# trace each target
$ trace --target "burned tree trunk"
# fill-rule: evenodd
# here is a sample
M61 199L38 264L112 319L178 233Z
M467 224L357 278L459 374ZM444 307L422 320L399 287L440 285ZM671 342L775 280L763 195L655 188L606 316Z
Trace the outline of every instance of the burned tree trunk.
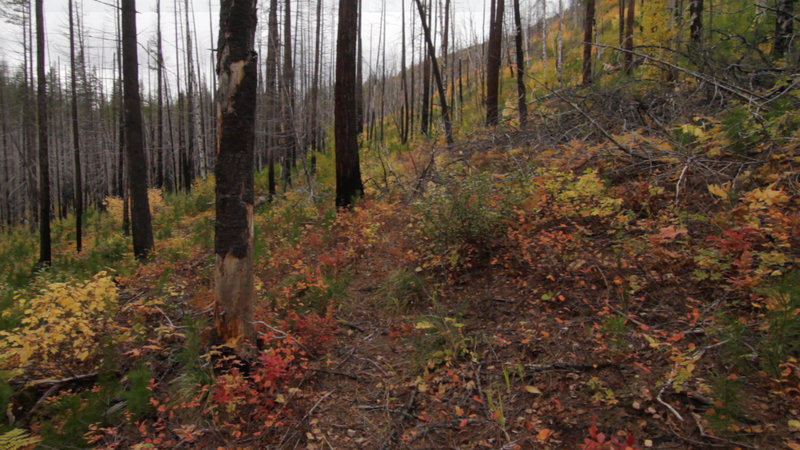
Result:
M776 58L782 58L790 46L793 35L794 9L794 0L778 0L776 7L775 37L771 55Z
M268 20L268 39L266 63L266 93L267 99L266 135L268 166L268 192L270 203L274 198L276 194L275 162L279 147L278 133L280 120L279 115L278 67L277 61L279 50L277 11L277 0L270 0L270 6Z
M240 350L245 342L254 340L253 313L253 257L254 145L257 84L257 59L254 49L254 35L257 22L256 9L257 0L223 0L221 4L217 67L219 82L217 101L218 133L215 174L216 178L215 267L215 326L218 336L223 342Z
M592 69L591 65L592 49L592 40L594 24L595 6L595 0L586 0L585 12L583 54L583 85L588 85L592 83Z
M427 45L428 55L436 84L440 101L441 113L444 124L446 141L449 146L454 143L452 135L452 129L448 105L446 99L446 94L438 64L435 55L435 48L431 36L430 28L425 20L425 14L420 0L415 0L422 24L424 34Z
M624 72L629 75L631 73L633 66L633 32L635 8L636 0L630 0L627 12L626 35L624 46L625 50L624 61Z
M490 30L487 54L487 66L486 71L487 89L486 112L486 121L487 125L492 126L497 125L498 119L499 83L499 75L502 53L502 29L504 10L504 0L496 0L496 4L493 0L494 7L490 12Z
M515 27L515 46L517 69L518 108L519 112L520 128L524 128L526 124L527 113L526 90L524 82L525 70L523 47L523 34L520 11L519 0L513 0Z
M50 210L49 156L48 144L46 96L45 59L45 44L43 6L43 0L36 0L35 5L36 26L37 86L38 146L39 172L39 203L40 263L46 265L51 264Z
M76 249L79 254L82 249L82 227L83 205L83 195L80 151L79 126L76 83L77 85L74 24L73 15L73 0L69 0L68 4L69 14L70 64L71 83L70 87L71 99L71 118L73 145L74 171L74 193L75 213L76 235Z
M690 0L689 8L690 22L690 44L696 51L702 43L703 21L703 0Z
M334 97L336 191L336 206L345 208L350 206L355 198L362 196L363 188L360 171L357 136L358 132L358 124L352 119L357 116L356 95L356 89L361 89L356 84L356 33L358 14L358 0L341 0L339 4L339 20L337 36L336 75Z
M122 40L124 91L126 157L128 173L128 182L130 193L131 229L133 241L134 254L139 259L145 258L152 249L154 245L147 189L147 168L143 142L143 132L142 117L139 93L137 44L136 37L136 21L135 0L122 0Z

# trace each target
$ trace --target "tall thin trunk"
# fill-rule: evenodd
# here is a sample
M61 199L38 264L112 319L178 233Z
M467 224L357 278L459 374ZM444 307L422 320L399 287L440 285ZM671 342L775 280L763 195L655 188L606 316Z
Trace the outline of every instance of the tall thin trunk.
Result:
M618 43L619 47L623 47L625 40L625 0L618 0L618 19L619 23L618 34Z
M175 13L174 17L175 39L175 57L176 59L175 70L177 113L176 119L178 143L178 170L176 174L176 179L180 175L180 187L187 192L191 190L192 174L192 160L187 148L188 144L184 136L184 127L185 115L184 96L181 90L181 82L182 74L180 61L182 60L180 52L180 38L179 3L175 0L173 2Z
M31 98L34 91L35 93L33 60L34 46L32 36L33 20L30 1L23 4L23 67L24 77L23 102L23 116L22 121L23 129L22 136L25 160L35 160L38 156L36 146L36 133L35 98ZM26 175L27 195L25 209L30 215L31 231L34 231L39 219L39 190L38 186L39 180L36 170L36 164L24 164Z
M152 249L154 245L147 189L147 168L143 142L142 116L140 103L138 73L138 57L137 53L135 0L122 0L122 34L125 119L126 125L126 145L128 176L128 183L130 188L131 212L131 226L134 254L139 259L144 259Z
M547 67L547 0L541 0L541 27L542 49L541 47L542 54L542 58L543 68Z
M196 122L199 118L196 108L194 92L196 83L194 69L192 42L192 36L189 15L189 0L184 0L184 6L186 41L186 47L187 101L187 152L191 159L196 159L198 162L199 175L204 178L206 174L206 162L204 151L200 145L197 145L199 124Z
M409 102L406 63L406 39L405 16L405 0L401 0L401 87L403 98L403 102L400 119L400 137L401 143L405 144L408 140L408 131L409 125L408 120Z
M382 144L384 141L385 106L386 94L385 90L386 82L386 23L385 0L382 3L381 24L380 39L381 43L380 47L381 55L381 88L380 111L379 134L379 140Z
M2 139L3 173L2 188L3 200L5 215L2 222L9 226L13 225L15 218L13 212L14 209L12 204L11 197L12 186L11 183L11 176L9 168L12 162L8 155L9 143L7 108L5 99L6 81L7 83L5 69L0 74L2 77L2 84L0 84L0 135Z
M594 24L595 8L595 0L586 0L585 10L584 31L583 56L583 79L582 81L583 85L588 85L592 83L592 41Z
M74 25L73 14L73 0L68 0L69 18L70 60L71 92L71 113L74 167L74 193L75 215L76 237L76 249L79 254L82 249L82 227L83 205L83 193L80 151L79 124L77 97L77 84Z
M629 0L629 4L627 12L626 37L625 42L624 70L626 74L630 74L633 68L633 52L633 32L634 22L635 6L636 0Z
M415 69L416 53L416 16L412 11L411 18L411 28L410 32L411 38L411 52L410 75L410 90L408 96L409 100L408 121L408 126L407 126L409 138L414 137L415 107L416 78L417 70Z
M157 24L157 53L156 57L157 73L157 103L156 136L156 163L155 186L161 189L164 185L164 155L163 102L163 67L164 63L163 58L161 23L161 17L160 0L156 0Z
M515 25L515 44L517 73L518 108L519 112L520 128L524 128L526 124L527 114L526 90L524 82L525 70L525 66L523 48L523 34L520 10L519 0L513 0L513 4Z
M122 223L123 233L126 237L130 235L129 192L125 170L127 166L126 153L127 138L125 136L126 132L125 107L125 98L123 88L124 84L123 65L122 61L123 57L122 42L122 33L121 14L117 14L117 29L118 33L117 46L116 62L118 71L118 114L118 165L117 169L118 183L118 187L122 201L123 211Z
M210 133L207 145L207 149L216 149L216 114L212 112L208 113L208 129L215 131ZM212 11L214 11L211 0L208 0L209 16L209 30L210 42L215 43ZM213 93L217 90L217 74L216 70L211 70L212 80L210 88L210 92ZM212 49L209 53L210 60L212 68L216 67L216 57L215 55L216 49ZM208 106L210 110L213 110L214 106L213 94L212 95ZM213 166L214 162L212 159L209 164Z
M277 61L279 49L279 43L277 13L278 4L277 0L270 0L268 24L268 39L266 63L266 84L267 106L266 133L268 168L269 199L271 202L276 193L275 166L275 159L277 154L279 139L278 135L279 127L278 96L278 65Z
M363 0L358 0L358 16L357 21L354 25L357 29L357 41L356 64L355 70L356 72L356 88L355 93L356 109L355 116L358 134L362 133L364 129L364 123L365 119L364 110L363 87L363 45L362 36L363 32L362 27L362 12Z
M292 58L291 17L291 0L286 0L284 10L285 19L284 22L284 28L283 77L282 75L283 85L281 91L283 100L282 101L283 118L282 123L282 133L284 145L284 153L283 174L284 182L287 188L291 185L291 171L295 164L296 152L296 145L294 125L294 74Z
M703 18L703 0L690 0L689 8L690 20L690 46L694 48L694 50L699 50L700 45L702 44Z
M422 135L428 135L430 118L429 117L430 87L431 71L431 59L430 61L428 50L425 49L422 54L423 60L422 85L422 101L420 111L420 127Z
M446 141L448 145L454 144L452 133L452 129L449 110L447 103L446 94L438 64L435 55L435 48L431 36L430 30L424 18L425 14L422 6L420 0L415 0L422 24L424 36L427 44L430 62L439 95L441 113L444 124Z
M35 0L35 7L36 22L37 88L38 144L39 174L39 213L40 253L39 262L48 266L51 262L50 209L49 152L48 148L47 95L47 81L45 77L45 36L43 6L43 0Z
M560 86L562 83L563 54L563 42L562 31L563 15L564 13L562 0L558 0L558 15L559 17L557 26L556 39L556 62L557 78Z
M222 0L220 12L220 25L217 66L219 85L217 96L218 134L215 171L216 178L215 267L215 295L214 316L217 338L241 352L248 341L255 345L255 333L253 323L253 264L254 144L257 85L257 58L254 49L254 36L257 22L256 0Z
M310 124L311 144L312 151L316 152L321 150L321 128L318 122L318 115L319 107L318 103L319 91L321 59L322 15L322 0L317 0L315 36L315 43L313 73L311 88ZM316 156L312 154L311 161L312 162L311 169L313 174L315 168Z
M772 49L772 56L776 58L782 58L789 48L793 35L794 9L794 0L778 0L776 7L775 35L774 42Z
M358 0L340 0L337 40L335 95L334 111L336 148L335 153L336 181L336 207L345 208L350 206L355 198L363 195L363 187L360 170L357 136L358 132L357 124L352 119L357 113L356 99L355 92L359 89L354 78L357 63L356 48L357 35L355 26L358 22Z
M502 53L502 32L504 12L504 0L497 0L492 2L495 8L490 11L490 31L487 54L486 78L487 82L486 119L487 125L492 126L497 125L498 121L499 81L499 76Z

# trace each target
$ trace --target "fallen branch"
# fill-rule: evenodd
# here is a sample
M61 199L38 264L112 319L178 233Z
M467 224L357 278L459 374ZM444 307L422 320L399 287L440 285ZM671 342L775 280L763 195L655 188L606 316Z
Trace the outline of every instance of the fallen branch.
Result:
M383 411L394 414L401 415L407 418L421 421L423 420L401 409L391 408L381 405L358 405L357 408L361 410L374 411Z
M576 104L559 93L546 85L531 75L527 75L535 82L545 89L549 91L566 103L590 122L602 135L616 146L620 150L632 157L640 159L649 159L648 157L634 153L631 149L620 142L615 138L592 117L585 111Z
M667 387L671 385L673 378L670 378L662 387L657 395L656 400L667 408L671 412L675 415L675 417L681 421L684 421L683 417L678 413L676 409L667 403L661 398L663 394Z
M333 389L318 399L312 407L308 410L304 416L300 421L301 423L305 421L314 411L321 403L323 401L328 397L332 395L336 390L337 389Z
M695 414L692 414L693 417L700 433L703 438L710 439L726 443L728 445L742 447L746 448L755 449L756 447L737 441L730 440L706 433L699 419L699 415Z
M98 377L98 372L93 372L91 373L84 374L58 379L47 379L37 380L26 383L20 383L17 385L24 385L26 388L48 386L56 386L68 383L91 381L93 381Z
M329 371L324 369L316 369L312 368L309 370L311 370L318 373L322 373L330 375L340 376L348 378L355 381L360 382L360 379L356 376L340 372L333 371Z
M593 46L611 49L625 53L629 53L634 56L646 59L679 71L687 74L699 80L713 85L745 100L749 103L755 103L755 99L763 101L767 100L766 97L757 94L749 90L737 86L724 83L715 78L707 76L698 72L682 67L665 60L657 58L651 55L636 52L615 46L597 43L592 43Z
M562 363L544 364L529 364L524 367L532 372L555 371L573 372L578 373L593 370L599 370L610 367L616 367L616 364L607 362L592 364Z

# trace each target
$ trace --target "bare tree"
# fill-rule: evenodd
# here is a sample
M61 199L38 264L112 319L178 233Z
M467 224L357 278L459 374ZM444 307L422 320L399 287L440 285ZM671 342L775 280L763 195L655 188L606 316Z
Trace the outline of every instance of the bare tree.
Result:
M776 11L775 34L774 43L772 49L772 56L776 58L782 58L789 48L793 35L794 9L794 0L778 0L776 6Z
M135 0L122 0L122 36L125 124L125 137L127 160L128 183L130 191L131 211L131 225L134 253L137 258L144 259L152 249L154 245L147 189L147 168L143 142L142 118L139 91Z
M541 10L541 19L540 17L541 30L542 58L543 68L547 67L547 0L540 0Z
M703 0L690 0L689 8L690 18L690 45L696 48L700 46L702 42L703 22Z
M268 165L268 191L269 199L271 202L276 193L275 168L275 160L278 148L279 97L278 86L278 60L279 44L277 12L277 0L270 0L270 6L268 20L268 38L266 64L266 92L267 100L266 137Z
M222 0L220 12L217 69L219 84L217 96L218 134L215 173L216 178L215 267L215 305L214 310L215 326L219 339L241 351L246 341L254 342L255 336L253 324L253 257L254 145L257 84L257 56L254 50L254 36L257 23L256 6L257 0Z
M618 44L621 48L624 44L625 36L625 0L618 0L618 19L619 23L618 32L619 39L618 40Z
M585 6L584 31L583 54L583 79L582 81L583 85L588 85L592 83L592 65L591 61L592 55L592 40L595 16L595 0L586 0Z
M37 63L37 110L38 132L39 186L39 201L40 263L46 265L51 264L50 210L49 152L48 147L47 94L47 81L45 77L45 39L43 5L43 0L35 0Z
M515 47L517 70L517 79L518 105L520 125L521 128L525 126L527 117L527 111L526 90L524 82L525 70L525 66L523 48L523 33L521 21L519 0L513 0L513 4L515 25Z
M156 157L155 166L156 170L155 179L155 186L161 189L164 185L164 162L164 129L163 125L164 121L163 114L163 86L164 76L163 71L164 63L163 56L161 22L161 0L156 0L157 30L157 34L156 38L157 42L156 67L157 75L157 102L156 135Z
M322 0L317 0L316 15L315 44L313 70L311 89L310 122L311 144L311 148L313 152L320 151L322 146L322 133L318 115L319 109L319 95L320 73L321 60L322 56L321 52L322 24ZM312 174L315 169L316 163L316 155L312 153L311 160L311 166Z
M73 14L73 0L68 0L69 20L70 57L71 95L71 114L74 166L74 197L75 213L76 235L76 250L80 253L82 249L82 227L83 205L83 197L80 149L78 108L76 84L77 85L74 25Z
M358 130L357 122L353 120L357 113L355 92L361 87L356 85L355 73L356 69L356 26L358 22L358 0L340 0L337 42L335 95L334 112L335 127L336 207L346 208L350 206L355 198L363 195L363 187L360 170L357 138Z
M292 55L293 51L291 33L291 0L285 0L284 15L285 13L284 26L284 44L282 75L282 88L281 86L283 119L281 123L284 146L283 178L286 187L291 186L291 169L296 166L297 144L295 136L294 117L294 71Z
M626 51L624 57L624 70L626 74L630 74L633 67L632 63L633 49L633 32L634 22L635 6L636 0L629 0L629 3L627 12L626 35L624 46Z
M452 128L448 106L446 98L446 93L437 61L435 55L435 48L432 41L430 29L425 19L425 14L420 0L415 0L422 24L423 32L427 46L428 54L437 88L439 96L442 119L444 123L446 143L451 146L454 143L452 133Z
M499 85L499 76L502 54L502 41L504 9L504 0L493 0L492 3L493 8L490 8L490 24L489 39L487 53L486 77L487 83L486 116L486 121L487 125L492 126L497 125L498 119Z

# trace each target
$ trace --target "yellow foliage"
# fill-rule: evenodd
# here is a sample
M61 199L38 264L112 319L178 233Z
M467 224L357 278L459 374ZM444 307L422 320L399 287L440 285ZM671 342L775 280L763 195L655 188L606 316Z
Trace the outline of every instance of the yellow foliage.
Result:
M106 210L111 217L116 220L121 221L123 214L123 207L122 198L114 196L110 196L105 198L103 204Z
M29 300L18 296L16 300L24 315L19 328L0 332L0 360L18 367L23 368L35 361L39 368L58 362L62 369L66 361L85 362L90 358L92 350L96 348L99 335L106 328L111 316L109 307L117 298L116 287L111 277L104 272L100 272L90 280L84 283L53 282L48 284L42 293ZM9 315L11 310L6 310L3 314Z
M730 183L726 183L723 185L714 184L710 184L706 187L710 193L718 197L723 200L729 200L729 195Z
M789 196L781 189L775 189L775 185L773 184L763 188L757 188L745 194L744 199L750 209L755 210L774 205L784 203L789 200Z
M0 435L0 449L7 450L14 450L26 448L31 448L40 442L41 438L37 436L31 436L29 432L20 428L14 428Z

